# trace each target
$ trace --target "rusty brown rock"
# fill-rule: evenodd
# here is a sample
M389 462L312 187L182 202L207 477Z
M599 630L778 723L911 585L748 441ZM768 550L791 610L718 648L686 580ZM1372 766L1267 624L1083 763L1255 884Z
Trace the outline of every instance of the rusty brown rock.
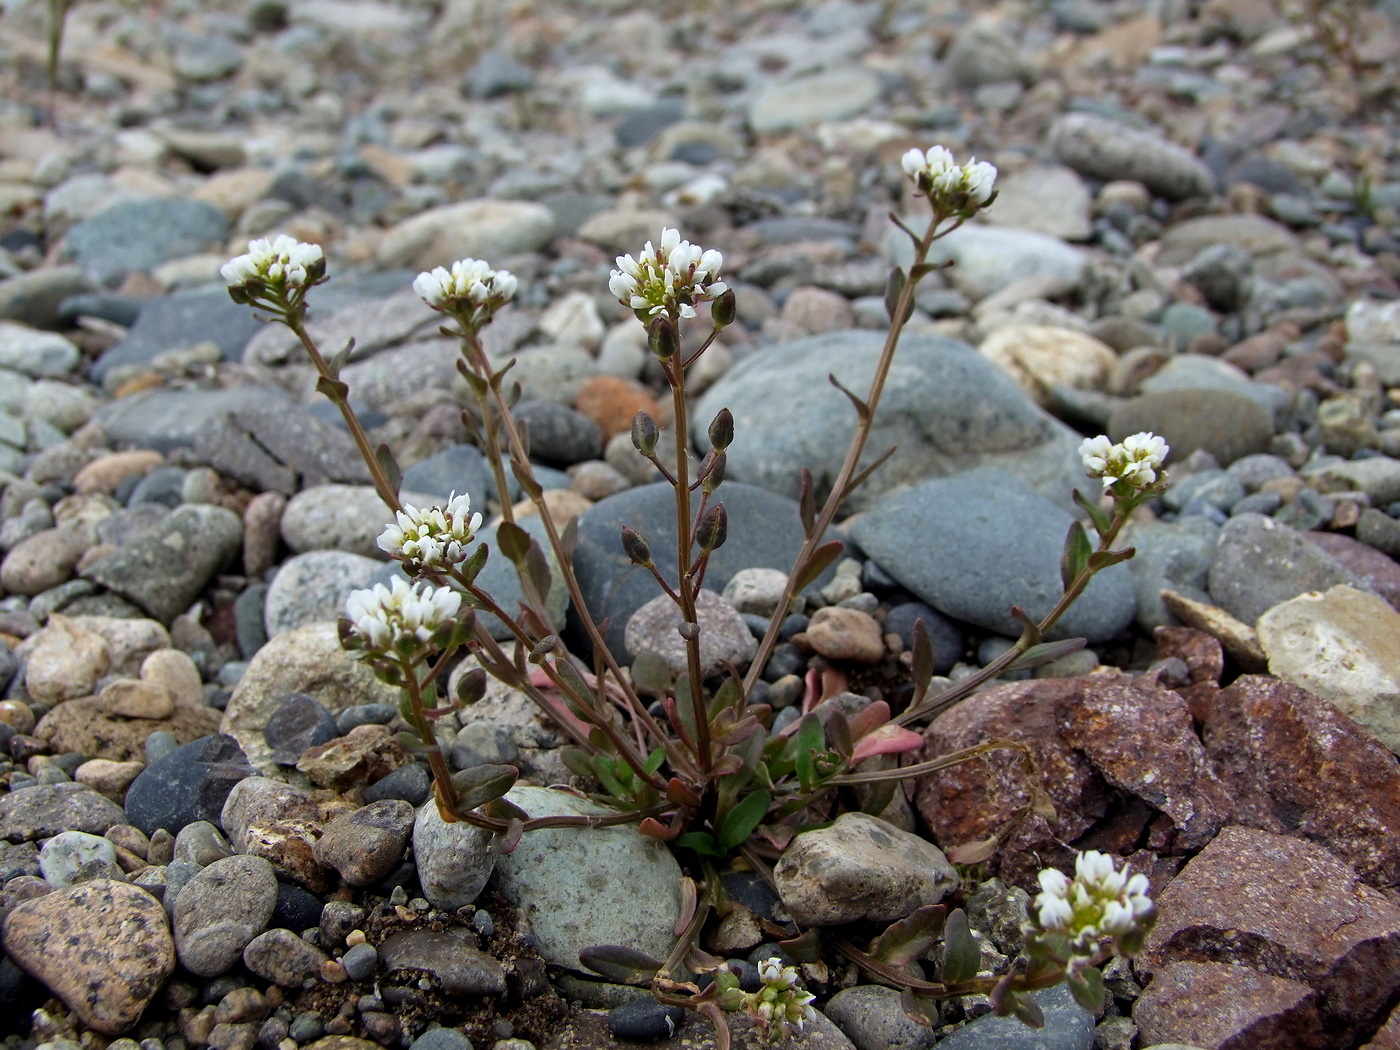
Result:
M585 380L579 389L574 406L578 411L592 420L602 429L605 441L620 433L629 433L636 413L643 410L661 423L662 408L648 389L634 380L608 375L598 375Z
M1203 725L1203 740L1219 777L1235 801L1235 822L1249 827L1294 835L1319 843L1354 866L1365 882L1379 886L1400 884L1400 760L1328 702L1295 685L1264 676L1244 676L1225 689L1198 695L1195 712Z
M119 1035L136 1025L147 1005L175 969L176 955L163 907L145 891L122 882L98 879L14 905L4 920L5 953L62 999L86 1026L108 1035Z
M1063 844L1080 838L1107 812L1113 791L1082 754L1064 744L1058 732L1058 707L1078 701L1083 679L1044 679L1000 685L978 692L939 716L925 732L926 745L919 760L931 759L999 737L1027 745L1057 814L1053 821L1036 814L1021 817L993 859L1002 877L1013 883L1028 881L1046 865L1073 864L1074 852ZM1033 801L1020 752L1000 749L985 756L918 779L914 803L942 849L980 841L1002 833Z
M1214 774L1184 701L1176 692L1158 687L1146 678L1104 675L1083 678L1084 690L1078 702L1066 706L1060 718L1065 741L1082 752L1109 783L1138 798L1171 818L1177 832L1175 843L1162 843L1178 852L1196 849L1208 843L1228 820L1233 807L1230 798Z
M1360 1050L1400 1050L1400 1007L1396 1007L1391 1013L1387 1020Z
M339 792L376 782L395 770L412 762L412 758L383 725L366 725L357 727L344 736L306 750L295 767L317 785Z
M177 706L169 718L154 720L128 718L106 712L102 701L94 696L61 703L41 719L35 730L35 736L46 741L54 753L77 752L92 758L103 758L119 762L144 760L144 741L155 730L170 731L181 745L217 732L222 716L218 710L210 707Z
M915 803L943 849L980 841L1014 827L993 861L1002 877L1014 882L1030 880L1044 866L1073 862L1072 846L1130 853L1143 839L1155 853L1178 854L1205 844L1230 816L1231 800L1214 775L1183 698L1146 676L1136 678L1120 673L1099 673L1072 679L1041 679L998 686L973 695L935 720L926 733L925 759L1001 737L1027 745L1057 815L1052 821L1036 814L1022 815L1032 798L1020 754L1006 749L919 779Z
M1300 982L1268 976L1242 967L1216 963L1178 962L1165 966L1134 1005L1133 1014L1143 1045L1163 1043L1184 1044L1224 1050L1322 1050L1328 1046L1316 1009L1316 993Z
M1158 660L1180 658L1190 670L1190 684L1195 685L1205 682L1218 683L1224 669L1224 654L1223 647L1219 640L1206 632L1187 627L1171 626L1158 626L1154 632Z
M1173 962L1213 962L1244 966L1270 976L1304 983L1316 992L1318 1014L1336 1046L1350 1045L1357 1035L1375 1025L1400 988L1400 908L1380 892L1361 883L1355 869L1320 846L1301 839L1236 826L1224 829L1215 841L1190 862L1157 899L1159 919L1134 962L1139 975L1150 976Z

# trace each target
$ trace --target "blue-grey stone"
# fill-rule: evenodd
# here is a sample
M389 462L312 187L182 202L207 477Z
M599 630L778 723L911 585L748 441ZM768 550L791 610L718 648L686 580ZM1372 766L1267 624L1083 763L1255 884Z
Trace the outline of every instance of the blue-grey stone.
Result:
M87 566L82 575L131 601L166 625L186 610L213 576L239 552L242 538L242 523L237 515L221 507L202 505L184 505L129 544Z
M502 50L490 49L480 55L472 69L462 81L462 91L470 97L485 100L524 90L532 86L534 79L533 71L515 60Z
M193 290L153 299L143 305L133 327L122 339L102 354L91 370L91 378L100 384L113 369L130 366L146 367L160 354L187 348L196 342L214 342L225 361L241 361L245 346L264 325L252 309L232 301L225 288Z
M609 1029L616 1038L641 1041L657 1041L670 1038L678 1031L684 1019L684 1010L680 1007L663 1004L650 997L634 999L613 1009L608 1014Z
M474 1050L473 1044L470 1038L458 1030L439 1027L429 1029L413 1040L408 1050Z
M1213 191L1215 179L1209 168L1193 154L1157 133L1132 127L1105 117L1088 113L1071 113L1060 117L1051 128L1049 138L1050 149L1058 160L1084 175L1107 180L1129 180L1141 182L1156 194L1171 200L1208 195Z
M1234 476L1221 469L1200 471L1174 483L1163 496L1163 501L1169 509L1179 511L1198 500L1224 511L1228 511L1245 495L1243 484Z
M264 728L264 739L273 752L273 761L284 766L295 765L305 750L336 738L339 734L335 718L326 707L309 695L302 693L292 693L277 708L269 718Z
M1094 1046L1095 1018L1075 1003L1066 985L1061 985L1031 994L1044 1014L1045 1026L1035 1030L1013 1017L999 1017L989 1014L979 1018L953 1033L938 1044L941 1050L1089 1050Z
M1207 580L1220 529L1212 522L1200 516L1188 516L1173 522L1150 522L1134 524L1126 531L1119 546L1133 545L1137 553L1128 563L1137 595L1137 623L1145 630L1177 622L1162 602L1160 591L1169 589L1194 600L1208 602Z
M351 980L358 981L369 979L375 971L378 961L378 953L374 946L366 942L362 942L351 947L347 950L340 960Z
M334 482L366 484L371 477L353 439L344 429L318 419L307 407L272 404L242 406L210 417L194 435L194 451L208 465L258 491L275 490L291 497L302 489Z
M989 468L981 468L950 478L927 481L882 500L851 526L855 541L914 594L948 616L1014 637L1020 634L1020 624L1009 612L1014 603L1037 620L1047 614L1063 593L1058 565L1072 515L1006 472ZM1052 637L1086 636L1091 642L1112 639L1129 624L1137 608L1130 572L1121 564L1102 571L1050 633Z
M208 418L247 407L288 409L292 403L287 394L273 388L253 386L241 386L225 389L159 389L115 400L99 410L95 419L115 446L140 448L168 452L176 448L192 446L199 430Z
M218 824L229 793L235 784L254 773L237 741L230 736L220 734L200 738L178 748L151 764L135 778L125 797L125 810L128 821L150 836L160 827L174 834L188 824L202 820Z
M229 235L229 221L221 209L208 203L180 197L135 200L117 204L77 223L66 234L66 252L97 281L106 284L134 271L148 272L164 262L208 250L221 250Z
M474 445L459 443L403 469L403 490L429 493L445 501L453 492L460 494L464 492L470 495L474 509L484 511L486 499L498 499L494 474L484 454ZM513 477L507 469L512 501L519 497L519 488Z
M934 674L946 674L962 657L966 642L963 630L929 605L918 601L910 601L890 608L883 623L884 632L898 634L905 650L911 652L914 642L914 626L916 621L923 620L934 650Z
M602 430L596 422L575 409L557 402L536 400L519 402L514 409L517 420L525 423L528 429L531 456L549 464L566 467L585 460L596 459L602 455L604 442Z
M673 927L681 911L680 868L670 851L658 841L639 836L632 828L616 827L603 829L565 828L538 830L523 838L513 852L496 858L493 885L529 919L539 955L551 964L582 972L578 951L597 944L624 944L664 959L674 945ZM517 784L506 797L533 817L552 815L598 815L612 812L606 808L559 791Z
M375 703L356 705L344 709L336 718L337 727L342 735L361 725L375 724L386 725L392 721L397 712L394 705Z
M427 799L431 790L431 781L429 773L422 765L415 763L399 768L364 789L363 794L367 804L388 799L403 799L416 807L422 805Z
M930 263L953 262L946 274L950 283L973 300L983 299L1016 280L1033 276L1054 277L1071 288L1078 284L1087 260L1084 251L1056 237L1035 231L985 225L965 225L936 241L927 258ZM902 231L892 230L887 237L887 251L896 264L907 270L912 261L912 244ZM905 216L906 223L917 233L928 227L928 216Z
M1262 614L1275 605L1309 591L1324 591L1343 583L1370 593L1372 589L1341 563L1310 542L1300 531L1263 515L1242 514L1230 519L1221 531L1209 573L1209 591L1215 604L1251 626Z
M625 524L647 537L657 569L668 579L674 579L677 569L674 494L669 484L662 482L630 489L600 501L580 515L574 566L582 592L595 621L610 620L605 637L611 651L620 658L625 657L624 628L632 613L661 592L650 572L632 564L621 548L620 531ZM714 498L724 503L729 520L728 541L711 556L704 582L705 587L720 593L736 571L757 566L789 571L804 539L795 501L754 486L726 480ZM817 582L822 585L832 577L829 568Z
M904 337L894 360L862 463L869 463L893 446L896 451L856 492L847 507L862 510L882 493L900 485L989 465L1007 471L1067 508L1074 485L1090 491L1077 450L1082 437L1038 407L1004 371L964 342L920 333ZM721 408L729 408L735 419L735 437L727 453L728 477L797 498L801 467L810 468L819 498L828 490L840 469L857 421L848 399L828 382L829 373L860 396L865 396L885 339L879 332L843 331L792 342L754 354L735 366L700 398L693 416L692 438L700 449L708 448L707 426ZM738 533L731 523L730 543Z
M369 587L383 579L384 562L346 551L318 550L294 555L283 563L267 588L263 608L263 624L266 638L312 623L335 620L345 613L345 602L352 591ZM397 574L398 564L393 562L391 575Z

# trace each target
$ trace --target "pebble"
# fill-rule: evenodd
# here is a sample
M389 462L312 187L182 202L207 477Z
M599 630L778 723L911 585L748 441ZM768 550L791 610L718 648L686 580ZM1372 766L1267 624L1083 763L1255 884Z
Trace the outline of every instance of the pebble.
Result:
M287 929L269 929L252 938L242 950L242 961L252 973L282 988L299 988L305 980L319 978L323 964L330 960L325 953Z
M373 803L352 813L344 814L331 822L313 847L317 862L338 871L347 884L354 886L368 886L387 876L399 863L414 827L415 817L412 805L402 800L386 800Z
M39 866L45 881L55 888L67 887L79 881L90 881L84 875L95 866L101 870L104 864L115 866L118 857L114 846L107 838L76 831L59 833L48 840L41 849L39 855Z

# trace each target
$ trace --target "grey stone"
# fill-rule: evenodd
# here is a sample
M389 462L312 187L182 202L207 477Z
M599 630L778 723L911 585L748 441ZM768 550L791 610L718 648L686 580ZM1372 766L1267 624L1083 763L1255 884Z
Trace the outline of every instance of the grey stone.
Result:
M651 544L652 556L659 571L670 580L676 574L674 493L667 483L659 483L631 489L598 502L579 517L578 545L574 555L574 565L585 601L596 621L610 620L605 636L610 650L621 659L625 653L625 626L633 613L660 592L651 573L632 564L622 550L619 529L625 525L643 532ZM729 540L711 556L704 584L721 591L738 569L764 567L789 571L803 541L797 506L793 500L753 486L727 481L718 491L716 498L724 502L729 518ZM817 581L824 584L830 577L830 569Z
M848 1037L858 1050L930 1050L937 1038L933 1029L909 1019L900 1005L900 994L896 989L875 985L858 985L838 992L823 1006L823 1013Z
M760 91L750 105L748 116L749 125L758 135L799 129L830 121L847 119L865 112L881 95L881 80L869 70L853 68L819 73L772 85Z
M173 834L195 821L218 822L227 800L235 785L253 772L236 741L226 735L209 735L180 746L150 763L131 784L124 799L128 821L150 836L161 828Z
M243 48L232 39L219 34L197 35L182 35L177 41L172 57L172 66L176 74L183 79L199 83L221 80L237 72L243 62Z
M87 566L81 575L131 600L156 619L167 625L177 616L185 612L212 577L238 553L242 538L242 522L233 512L211 505L184 505L127 546Z
M1092 233L1092 194L1080 175L1071 169L1058 165L1038 165L1015 172L998 179L996 204L985 212L987 219L992 225L1033 231L1062 240L1087 241Z
M41 267L0 280L0 318L18 321L35 327L52 329L62 327L60 304L74 296L93 292L97 289L80 267L71 265Z
M485 100L529 89L534 81L533 71L515 60L506 52L498 49L490 49L481 54L470 72L463 79L462 88L469 97Z
M1214 308L1226 312L1238 310L1246 300L1253 268L1252 256L1242 248L1227 244L1216 244L1203 249L1183 269L1182 278L1196 287Z
M385 939L379 950L383 968L387 974L402 969L427 970L435 976L446 994L456 997L502 995L506 990L506 975L501 963L478 948L473 933L461 928L453 928L438 932L427 930L400 931Z
M631 827L567 828L537 830L525 835L512 853L497 858L494 885L529 920L540 956L554 965L580 971L579 950L596 944L624 944L664 959L675 941L672 929L680 913L680 868L670 852L658 841L642 837ZM606 815L610 810L556 790L517 785L506 797L531 815Z
M216 390L178 389L159 389L116 400L97 411L96 421L115 445L168 452L176 448L192 446L199 430L208 418L247 407L290 406L291 402L286 394L272 388L253 386L243 386Z
M1209 572L1218 540L1219 527L1201 516L1189 516L1174 522L1133 523L1124 533L1121 545L1132 545L1137 553L1127 564L1132 575L1137 597L1137 623L1146 630L1177 622L1162 600L1160 591L1168 589L1197 601L1210 602L1207 588Z
M1083 250L1045 233L980 224L970 224L958 228L935 242L927 258L930 263L953 263L945 274L953 286L975 302L985 299L1017 280L1032 277L1048 277L1072 289L1077 285L1084 270L1086 258ZM912 261L913 247L904 233L895 229L886 238L887 251L897 265L907 270ZM928 224L927 215L905 216L905 222L916 232L922 232ZM901 353L912 341L906 337L901 346Z
M1163 367L1142 382L1139 389L1142 394L1155 394L1175 390L1202 390L1237 393L1249 398L1269 412L1272 418L1279 419L1290 409L1292 398L1281 388L1271 384L1254 382L1244 371L1226 361L1199 354L1187 353L1170 358Z
M711 590L703 589L696 596L697 622L700 628L700 657L702 673L711 674L721 670L726 661L742 668L756 653L757 643L740 614L726 601ZM673 674L683 674L688 666L687 647L678 630L681 623L681 609L668 595L661 594L642 606L628 619L625 630L625 643L628 653L634 658L643 652L651 652L663 657Z
M1072 516L1004 471L980 467L954 477L924 482L885 499L852 524L851 535L889 575L943 614L1014 637L1020 633L1020 624L1008 611L1014 603L1038 620L1049 612L1063 592L1058 565ZM1051 637L1086 636L1091 642L1113 638L1131 621L1137 608L1129 568L1119 564L1097 573L1084 594L1050 632Z
M866 463L892 446L897 450L856 493L847 507L864 510L882 493L901 484L958 473L978 466L997 466L1068 507L1069 488L1086 484L1077 450L1081 437L1043 411L1000 368L966 344L936 336L909 335L903 340L890 372L864 459ZM794 499L799 493L799 470L809 467L819 499L826 493L839 470L855 427L855 415L847 399L826 380L829 373L863 397L872 376L884 338L874 332L840 332L784 344L743 360L705 393L696 406L693 438L702 447L707 447L706 426L720 409L728 406L735 419L735 440L728 450L728 478L759 485ZM731 520L730 543L739 534ZM773 412L774 403L786 406L782 413ZM728 486L720 488L718 498L725 499Z
M49 839L40 850L39 866L45 880L53 887L62 888L87 879L83 877L84 870L103 863L114 866L117 860L115 847L111 841L101 836L75 831L65 831Z
M317 550L295 555L283 562L267 589L262 614L267 638L316 622L334 621L343 614L345 600L353 590L370 587L385 567L382 561L343 551Z
M1312 468L1303 468L1302 475L1313 482L1325 482L1329 487L1321 491L1340 490L1358 490L1366 492L1374 506L1384 506L1400 501L1400 460L1382 456L1374 456L1363 459L1328 463Z
M954 38L946 57L947 74L951 85L956 88L965 89L1011 81L1030 81L1034 71L1033 66L1028 60L1027 51L999 25L975 19L962 27Z
M497 859L490 849L492 833L460 821L448 824L442 820L435 801L430 797L418 810L412 835L413 851L424 896L434 905L445 910L452 910L473 903L485 887Z
M243 964L254 974L283 988L299 988L309 979L319 978L323 966L330 958L321 950L289 930L277 928L260 933L247 944L242 953Z
M603 452L603 433L597 423L576 410L556 402L546 401L521 401L515 407L516 418L528 427L531 457L546 463L564 467L590 459L597 459Z
M264 726L264 740L273 751L273 761L281 765L295 765L304 751L336 738L340 734L334 716L317 700L303 693L292 693L280 703Z
M389 875L400 862L415 824L414 808L403 800L385 800L333 819L313 848L317 862L337 870L348 885L355 886L370 885Z
M1242 514L1233 518L1222 528L1209 573L1209 591L1215 603L1240 620L1252 625L1273 606L1309 591L1324 591L1342 583L1369 592L1369 588L1341 563L1311 543L1300 531L1260 515Z
M221 209L211 204L181 197L136 200L117 204L79 222L68 231L65 241L67 253L98 283L106 284L134 271L148 272L163 262L211 249L221 250L230 233L228 220Z
M457 444L403 469L403 488L408 491L433 494L435 501L445 500L455 493L469 493L476 508L481 510L486 499L499 499L496 489L494 474L483 453L475 445ZM508 474L512 490L511 499L518 498L518 489L512 475Z
M37 785L0 796L0 839L17 842L47 838L71 830L102 836L112 826L129 823L123 810L113 802L87 786L74 783L60 783L51 785Z
M1246 396L1229 390L1169 389L1133 398L1115 408L1109 422L1108 435L1117 442L1134 433L1149 431L1163 438L1171 448L1170 460L1181 460L1197 449L1205 449L1222 465L1227 466L1243 456L1265 452L1273 437L1273 425L1268 411Z
M1040 1029L1032 1029L1014 1017L996 1017L990 1014L978 1018L940 1042L938 1046L952 1050L1090 1050L1094 1045L1095 1022L1093 1016L1075 1003L1065 984L1031 994L1044 1013L1045 1025Z
M541 248L548 243L553 233L554 217L547 207L532 202L486 199L479 199L435 207L403 221L386 231L377 252L380 266L406 266L427 269L465 257L496 259Z
M890 921L905 917L921 906L937 904L958 885L958 876L941 851L930 842L866 813L845 813L830 826L798 834L774 868L774 879L786 910L802 926L829 925L861 920Z
M195 974L210 978L224 973L238 961L247 945L266 928L276 904L277 882L272 865L261 857L238 855L220 860L200 871L182 889L175 904L173 922L176 950L182 965Z
M57 333L38 330L26 325L0 320L0 366L33 378L63 376L70 372L79 361L79 350L71 341Z
M291 497L301 489L331 482L369 483L370 474L351 436L345 430L320 421L303 408L263 406L242 408L207 420L194 435L194 450L209 466L259 491L275 490Z
M1138 129L1103 117L1082 113L1072 113L1059 117L1051 129L1049 139L1050 148L1058 160L1084 175L1109 180L1129 180L1141 182L1158 195L1173 200L1209 195L1213 191L1214 175L1198 157L1155 133Z
M305 489L290 499L281 519L282 535L288 546L298 553L314 550L342 550L383 561L388 556L377 544L378 537L394 516L371 485L324 484ZM419 507L432 505L434 499L422 493L400 492L401 501Z
M264 326L253 310L232 300L224 288L193 290L155 298L144 303L134 325L123 338L103 353L91 370L91 377L100 384L116 369L147 368L162 354L186 350L197 343L212 342L226 361L241 361L247 344Z

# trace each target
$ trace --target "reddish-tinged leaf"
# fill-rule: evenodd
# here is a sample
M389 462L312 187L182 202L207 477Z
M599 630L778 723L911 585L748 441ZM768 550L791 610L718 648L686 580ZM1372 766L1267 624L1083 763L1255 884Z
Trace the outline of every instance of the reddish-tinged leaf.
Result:
M859 740L852 755L852 764L877 755L900 753L915 750L925 743L921 734L891 723L887 723Z
M890 709L888 703L882 700L878 700L873 702L866 707L848 717L848 724L854 738L858 740L890 721Z

